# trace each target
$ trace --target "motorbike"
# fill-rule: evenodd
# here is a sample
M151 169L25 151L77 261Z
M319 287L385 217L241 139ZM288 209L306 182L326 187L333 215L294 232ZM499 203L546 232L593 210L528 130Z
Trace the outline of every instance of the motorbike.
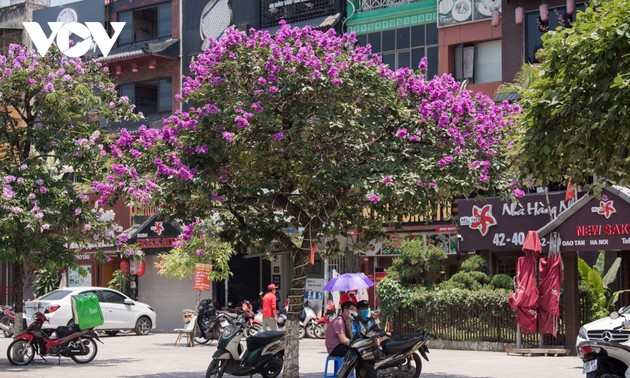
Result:
M310 301L306 300L303 305L303 309L301 312L299 317L301 325L303 325L305 335L310 338L317 338L315 331L317 324L317 316L313 310L310 306Z
M197 310L197 326L195 329L194 341L200 344L205 344L212 340L218 340L224 328L233 322L232 317L221 311L218 311L212 299L205 299L199 302Z
M2 311L0 314L0 328L4 334L6 338L12 337L13 333L13 328L15 316L12 306L4 305L6 306L2 306Z
M589 340L579 343L577 347L579 356L584 363L583 368L583 372L587 378L598 378L602 377L611 378L630 378L630 347L624 345L616 342ZM625 320L617 327L613 328L613 332L620 329L626 330L630 329L630 321L616 311L610 314L612 319L616 319L622 316Z
M240 318L235 324L228 325L223 331L219 339L217 349L207 369L206 378L221 378L225 373L237 376L251 376L255 374L260 374L265 378L276 378L282 370L284 361L284 354L285 336L284 332L276 331L261 332L255 335L246 338L246 345L244 350L241 341L250 325Z
M358 376L370 378L391 377L407 377L418 378L422 370L422 362L420 355L427 361L429 361L427 354L429 350L426 344L428 340L428 331L423 331L418 333L395 336L391 337L377 326L375 322L366 320L360 332L354 335L350 342L348 351L344 357L342 366L338 373L337 378L348 378L356 368ZM384 340L378 345L381 338L387 338Z
M329 300L327 304L326 310L322 317L317 319L314 333L317 338L325 338L325 333L328 325L333 318L334 320L335 312L335 307L333 301Z
M64 326L57 327L55 331L57 338L53 338L46 333L42 332L42 325L48 320L45 315L40 312L35 312L35 322L32 322L24 332L15 336L13 342L7 347L7 358L11 364L20 366L29 364L34 358L36 353L45 360L44 356L50 355L59 357L59 364L62 356L69 357L77 363L82 364L88 363L94 359L98 350L95 339L102 343L93 328L85 330L80 330L78 325Z

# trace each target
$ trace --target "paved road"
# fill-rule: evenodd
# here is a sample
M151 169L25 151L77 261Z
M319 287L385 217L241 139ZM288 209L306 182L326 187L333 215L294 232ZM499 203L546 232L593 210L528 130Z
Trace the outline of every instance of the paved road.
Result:
M11 339L0 338L0 377L127 377L154 377L158 378L175 377L191 378L203 377L215 348L216 341L211 345L197 345L193 348L173 346L176 334L162 333L142 337L132 335L126 336L102 337L103 344L98 344L99 350L97 356L90 364L78 365L69 358L62 358L59 366L57 358L49 357L47 363L37 357L33 363L25 367L11 366L6 357L6 351ZM581 373L581 361L576 357L542 357L508 356L504 353L444 350L433 349L429 354L430 362L424 362L422 377L429 378L532 378L536 377L571 378L584 377ZM302 339L300 346L300 357L301 377L310 378L322 377L325 358L323 340Z

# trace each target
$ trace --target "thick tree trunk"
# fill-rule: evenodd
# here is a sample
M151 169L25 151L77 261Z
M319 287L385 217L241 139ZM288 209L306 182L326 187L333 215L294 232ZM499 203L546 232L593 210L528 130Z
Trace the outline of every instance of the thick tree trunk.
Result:
M287 315L288 322L287 327L287 343L285 351L285 358L283 376L285 378L299 378L299 315L303 307L306 278L305 268L309 261L310 241L305 239L302 244L301 248L292 253L294 272L289 298L289 309Z
M24 294L25 266L23 263L15 262L13 267L14 271L13 276L13 296L14 302L15 316L13 330L13 334L16 335L20 333L24 330L23 317L24 308L23 303Z

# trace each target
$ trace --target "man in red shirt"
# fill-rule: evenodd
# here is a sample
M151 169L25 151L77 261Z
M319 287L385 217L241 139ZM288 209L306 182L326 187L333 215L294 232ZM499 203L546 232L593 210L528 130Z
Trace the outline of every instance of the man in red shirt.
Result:
M274 284L269 284L267 288L268 292L263 296L262 301L262 314L263 318L262 325L262 330L266 332L268 327L271 330L277 330L277 321L278 317L276 293L277 286Z

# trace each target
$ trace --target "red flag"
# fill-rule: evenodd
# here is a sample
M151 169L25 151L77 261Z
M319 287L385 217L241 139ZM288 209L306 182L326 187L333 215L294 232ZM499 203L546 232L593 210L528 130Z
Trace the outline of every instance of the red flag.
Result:
M310 264L314 266L315 258L316 243L313 243L312 246L310 254Z
M574 185L573 187L570 180L567 185L564 202L569 202L576 194L576 189Z

